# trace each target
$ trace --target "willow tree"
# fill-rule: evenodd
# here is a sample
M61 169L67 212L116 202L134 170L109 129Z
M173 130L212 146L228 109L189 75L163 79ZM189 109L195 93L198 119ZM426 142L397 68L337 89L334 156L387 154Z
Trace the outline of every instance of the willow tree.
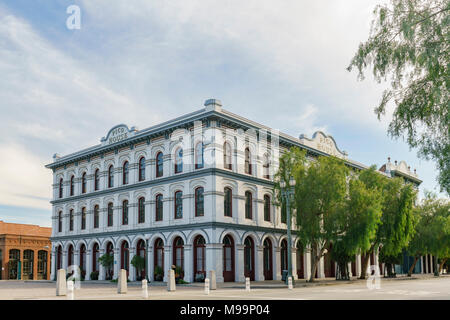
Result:
M355 175L350 179L348 189L348 195L341 209L339 225L341 232L332 250L332 257L336 262L338 266L337 279L349 279L348 263L352 261L360 250L366 251L371 247L372 243L376 236L376 232L378 227L381 222L383 198L382 200L381 186L374 185L370 186L366 185L359 179L359 175Z
M438 180L442 190L450 194L450 93L450 0L391 0L390 5L379 5L375 8L371 31L368 40L360 45L348 68L350 72L355 67L359 72L358 79L364 79L364 70L372 65L372 74L378 82L390 80L391 86L384 92L375 112L379 119L384 115L390 101L395 105L392 118L387 131L392 138L404 137L411 148L418 148L419 157L435 160L439 173Z
M381 221L376 231L376 235L372 240L368 249L361 247L361 279L366 279L366 272L370 255L376 251L381 246L381 255L389 267L402 251L408 244L414 234L414 225L413 207L417 192L413 188L410 184L405 184L402 178L388 178L382 175L373 168L370 170L363 171L360 175L359 179L367 186L373 188L380 188L382 195L382 210Z
M311 256L312 260L310 281L314 281L314 277L318 263L331 243L337 240L341 232L339 225L341 209L346 196L348 170L343 161L333 157L321 157L308 161L305 153L296 148L292 148L280 158L280 166L275 179L283 179L287 182L292 174L296 181L294 202L292 207L296 210L295 217L297 232L302 244L311 248ZM275 183L275 189L279 191L279 183Z

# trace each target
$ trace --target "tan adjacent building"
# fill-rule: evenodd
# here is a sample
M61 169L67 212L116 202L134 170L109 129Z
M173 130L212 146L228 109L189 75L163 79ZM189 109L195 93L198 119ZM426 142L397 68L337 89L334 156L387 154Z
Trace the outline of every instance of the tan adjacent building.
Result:
M50 238L52 229L50 228L33 225L0 222L0 280L50 280L50 253L51 243Z

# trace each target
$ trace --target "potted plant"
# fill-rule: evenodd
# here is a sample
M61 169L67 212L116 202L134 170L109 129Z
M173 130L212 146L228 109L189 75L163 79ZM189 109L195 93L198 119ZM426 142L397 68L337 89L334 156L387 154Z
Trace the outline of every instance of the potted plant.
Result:
M154 272L154 277L155 281L163 281L163 270L160 266L156 266Z
M202 272L197 272L195 276L195 282L204 282L205 280L205 274Z
M92 280L98 280L99 272L97 271L93 271L92 273L91 271L90 278Z
M177 284L181 282L179 281L183 279L183 271L182 267L178 266L176 266L175 269L175 279Z
M143 279L143 273L145 266L145 259L142 257L138 255L135 255L132 259L130 263L135 267L137 275L137 280L139 281Z
M111 280L112 278L112 274L111 269L113 265L114 261L114 256L109 254L105 254L101 256L100 256L98 261L106 270L106 280Z

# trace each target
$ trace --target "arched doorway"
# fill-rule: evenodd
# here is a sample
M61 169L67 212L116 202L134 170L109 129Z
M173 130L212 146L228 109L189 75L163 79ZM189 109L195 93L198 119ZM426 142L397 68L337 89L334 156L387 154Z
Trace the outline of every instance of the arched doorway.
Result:
M47 251L41 250L39 251L38 252L38 256L37 275L37 279L40 280L46 280L47 278L47 261L48 259L47 255Z
M297 277L300 279L304 278L304 255L303 244L299 241L298 240L296 249L297 269Z
M280 254L281 261L280 259L281 267L281 271L282 273L285 269L287 272L288 268L288 261L287 246L287 242L284 238L281 243Z
M20 272L20 251L17 249L10 249L9 252L8 273L8 279L13 280L21 279L19 278Z
M200 235L194 239L194 281L202 281L206 278L205 263L205 239Z
M23 254L23 275L22 279L25 280L29 279L31 280L33 279L34 255L34 251L32 250L25 250Z
M177 274L177 270L175 272L181 279L184 278L184 242L181 237L176 237L173 242L173 263L176 267L176 268L180 270L178 274Z
M136 253L139 256L145 259L143 260L145 261L146 257L145 242L144 240L140 239L137 244ZM136 270L136 276L138 280L146 279L144 278L146 277L145 262L144 265L144 266L142 270Z
M92 272L98 273L99 271L99 260L98 262L99 256L99 247L98 243L95 243L92 250ZM96 281L98 279L98 275L97 273L97 277ZM93 280L95 279L90 279Z
M154 277L155 281L163 281L164 273L164 244L161 238L159 238L155 240L154 247Z
M263 243L263 268L264 276L265 280L273 280L273 273L272 252L272 241L268 238L266 238Z
M129 272L129 247L128 242L124 240L121 245L121 269L122 269L126 270L127 276L128 278Z
M69 245L68 252L68 267L69 267L74 264L74 253L73 246L71 245Z
M110 280L113 278L114 272L114 261L113 262L113 263L107 267L106 272L106 280ZM114 248L113 244L110 242L109 241L106 247L106 254L110 255L110 256L114 257ZM114 259L113 257L113 261Z
M244 243L244 276L250 278L251 281L254 281L255 277L254 262L254 242L252 238L248 236L245 240Z
M86 247L83 243L80 248L80 265L81 278L84 279L86 274Z
M235 278L235 274L234 253L234 242L232 237L228 235L226 235L223 240L223 272L224 282L234 282Z

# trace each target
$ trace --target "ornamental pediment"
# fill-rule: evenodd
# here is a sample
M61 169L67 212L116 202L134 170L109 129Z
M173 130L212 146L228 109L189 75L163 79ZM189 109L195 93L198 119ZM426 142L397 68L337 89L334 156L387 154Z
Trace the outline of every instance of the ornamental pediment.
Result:
M122 124L112 127L106 136L101 139L102 146L104 145L108 145L120 142L134 136L138 130L137 129L137 128L132 126L130 130L127 125L123 124Z
M328 154L342 159L347 159L348 153L344 151L339 150L335 141L333 137L324 133L320 131L317 131L313 134L312 138L308 138L305 134L301 134L299 138L301 143L304 145Z

